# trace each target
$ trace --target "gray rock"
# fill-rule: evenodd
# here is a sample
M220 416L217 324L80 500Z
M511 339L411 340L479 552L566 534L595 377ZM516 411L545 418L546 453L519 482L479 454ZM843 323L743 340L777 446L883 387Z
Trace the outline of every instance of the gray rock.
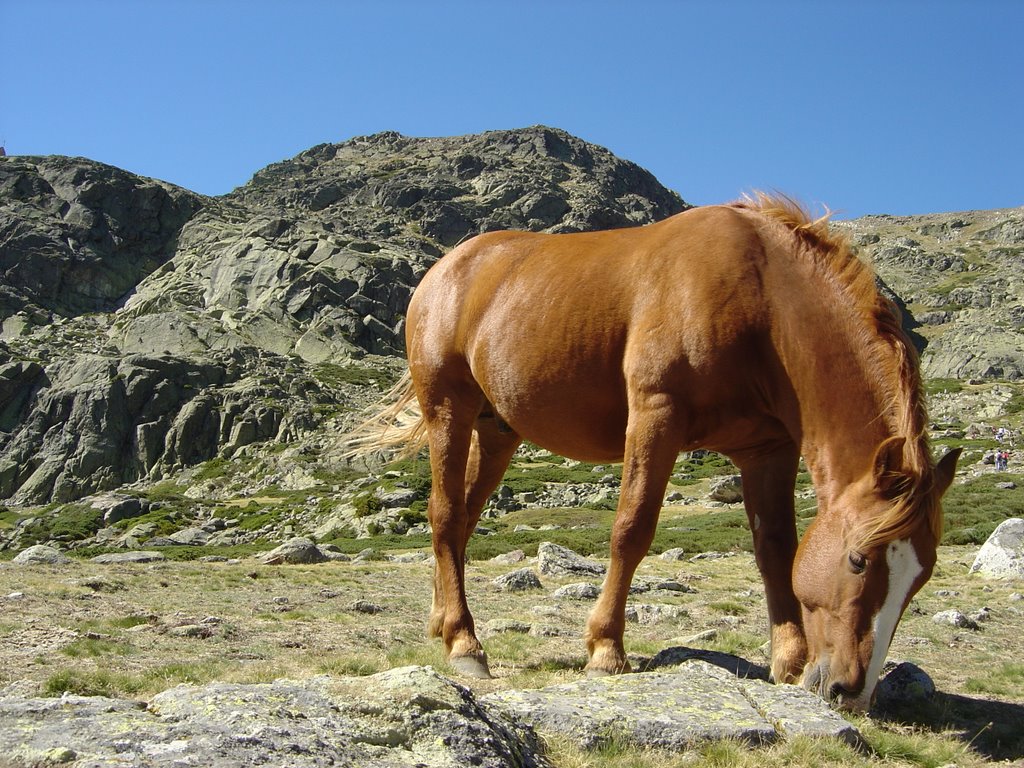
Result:
M491 558L489 562L501 564L513 564L521 562L526 559L525 553L521 550L516 549L509 552L497 555Z
M149 703L67 695L52 699L0 698L0 753L19 764L48 764L86 759L91 766L111 766L130 763L151 766L206 765L245 768L271 764L302 768L331 765L425 768L473 765L491 768L547 766L532 731L479 704L470 691L424 667L406 667L363 678L316 678L300 682L280 680L273 683L248 685L213 683L201 687L182 685L156 695Z
M210 533L201 528L195 527L190 527L178 531L167 537L171 542L177 545L194 546L205 546L209 541L210 537Z
M880 680L876 689L876 703L880 706L902 705L929 700L935 695L936 689L933 681L927 673L918 666L910 662L893 663L889 662L883 670L883 676Z
M312 540L302 537L296 537L261 555L262 562L270 565L289 564L312 564L324 562L329 559Z
M357 600L348 606L348 610L355 612L372 615L381 613L385 611L385 608L375 603L364 600Z
M991 577L1001 578L1024 579L1024 518L1009 518L1001 523L982 546L971 567L969 572Z
M606 567L598 562L585 558L565 547L549 542L541 542L538 547L538 567L541 574L555 576L578 575L605 575Z
M559 599L568 599L584 601L596 600L599 596L601 592L601 588L593 584L583 582L565 585L555 590L552 594L553 597Z
M677 619L688 615L688 611L683 606L660 604L629 604L625 610L625 620L647 626Z
M501 591L510 592L524 591L531 589L541 589L542 585L536 573L530 568L523 568L502 575L494 579L492 583Z
M19 564L40 564L57 565L69 563L70 559L59 550L53 547L45 545L34 545L27 548L14 557L12 562Z
M675 547L677 548L671 548L661 553L660 559L670 561L680 561L686 558L683 548Z
M91 558L92 562L104 564L143 564L163 561L167 558L160 552L139 550L137 551L118 553L110 553L104 554Z
M149 512L150 504L148 500L122 494L109 493L89 499L89 504L92 508L103 510L103 524L110 526L122 520L134 518Z
M731 504L741 502L743 498L742 479L740 475L730 475L713 478L710 485L709 498L715 501Z
M950 609L935 614L932 618L933 622L937 624L944 624L959 628L976 630L980 629L980 625L973 619L967 616L958 610Z
M547 734L556 734L587 750L598 747L611 739L622 740L641 748L685 750L709 741L730 738L753 744L768 744L792 735L830 735L856 744L860 736L854 727L835 713L819 698L796 686L774 686L755 680L741 680L711 664L694 660L670 672L653 672L598 678L531 691L505 691L482 697L483 704L496 706Z

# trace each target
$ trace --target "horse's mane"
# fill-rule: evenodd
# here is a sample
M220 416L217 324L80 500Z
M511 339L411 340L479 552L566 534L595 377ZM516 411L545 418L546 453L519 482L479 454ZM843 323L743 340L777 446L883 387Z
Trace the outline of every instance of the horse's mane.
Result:
M863 521L853 536L853 546L865 549L908 536L925 520L937 544L942 532L941 508L933 490L934 475L927 430L927 412L917 353L901 326L899 311L878 289L873 270L855 255L847 238L829 225L830 213L814 219L799 203L783 195L758 192L733 205L760 214L788 229L802 247L798 249L812 259L818 272L837 290L862 318L858 331L869 371L888 400L887 411L879 416L889 421L893 434L905 438L902 472L892 485L900 490L885 514Z

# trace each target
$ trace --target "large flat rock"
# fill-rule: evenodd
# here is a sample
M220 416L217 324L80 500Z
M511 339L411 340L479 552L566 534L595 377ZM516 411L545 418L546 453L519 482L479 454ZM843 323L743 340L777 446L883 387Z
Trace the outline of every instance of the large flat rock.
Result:
M534 690L501 692L482 697L481 703L501 709L545 732L556 733L585 748L597 747L609 739L623 740L641 747L683 750L704 742L733 738L753 744L769 744L787 736L804 735L837 737L853 744L861 739L857 730L816 696L796 686L775 686L761 680L740 678L708 662L695 660L670 670L591 679Z

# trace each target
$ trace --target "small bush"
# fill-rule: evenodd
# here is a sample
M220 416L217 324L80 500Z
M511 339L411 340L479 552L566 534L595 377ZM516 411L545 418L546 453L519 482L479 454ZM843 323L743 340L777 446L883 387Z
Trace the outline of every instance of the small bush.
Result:
M354 517L361 518L375 514L383 510L383 501L373 494L363 494L356 498L353 503L354 509Z

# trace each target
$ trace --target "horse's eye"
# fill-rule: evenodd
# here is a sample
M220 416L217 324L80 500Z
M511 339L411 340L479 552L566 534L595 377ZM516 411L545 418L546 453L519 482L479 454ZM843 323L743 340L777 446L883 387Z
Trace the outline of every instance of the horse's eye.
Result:
M858 574L863 573L866 567L867 563L865 556L858 552L854 551L849 553L849 563L854 573Z

